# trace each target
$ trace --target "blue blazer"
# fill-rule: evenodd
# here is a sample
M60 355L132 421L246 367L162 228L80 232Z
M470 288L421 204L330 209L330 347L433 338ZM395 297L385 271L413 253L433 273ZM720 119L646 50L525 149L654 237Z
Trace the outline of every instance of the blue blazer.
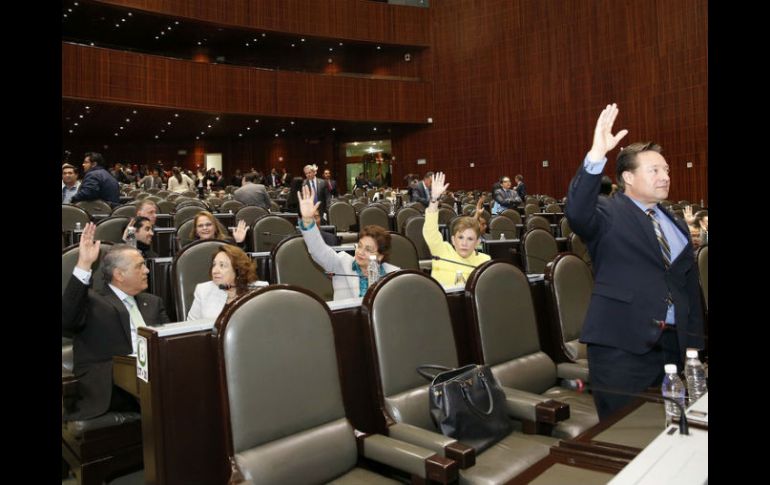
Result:
M647 215L638 208L631 199L620 192L611 197L598 197L602 174L591 175L581 166L570 184L565 212L570 226L586 243L593 263L594 285L591 299L584 323L580 342L616 347L635 354L645 354L658 340L662 331L653 320L665 320L668 305L666 300L669 293L675 305L675 319L682 356L687 347L703 349L703 316L701 308L698 270L687 225L658 204L655 210L664 211L689 241L667 271L651 222Z

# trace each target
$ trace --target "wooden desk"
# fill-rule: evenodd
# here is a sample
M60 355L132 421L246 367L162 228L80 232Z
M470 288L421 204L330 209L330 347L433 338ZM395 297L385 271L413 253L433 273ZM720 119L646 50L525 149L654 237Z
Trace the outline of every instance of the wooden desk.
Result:
M140 398L139 379L137 378L136 361L136 357L132 356L113 356L113 380L115 384L135 397Z

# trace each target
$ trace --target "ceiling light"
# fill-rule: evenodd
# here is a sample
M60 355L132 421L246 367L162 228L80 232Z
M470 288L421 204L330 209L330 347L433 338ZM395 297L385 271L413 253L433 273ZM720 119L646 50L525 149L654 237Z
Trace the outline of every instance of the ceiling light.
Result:
M283 128L282 127L281 132L285 132L285 129Z
M85 109L88 110L90 109L90 106L85 106Z
M332 131L336 131L336 128L334 127L332 127Z
M294 121L291 121L290 124L293 125L295 124Z
M198 40L197 45L201 46L199 45L202 45L202 43L203 42L199 41Z
M327 63L333 63L333 59L332 58L328 58L327 61Z
M246 42L245 45L247 47L249 47L250 46L248 42Z
M333 50L332 46L331 48L330 46L329 51L332 52Z
M216 117L215 120L218 121L221 119L218 117Z
M133 114L137 114L137 111L135 110L132 111ZM88 107L85 108L88 109Z
M343 46L343 43L341 42L340 41L339 46Z
M125 120L126 122L130 122L130 118L126 118Z
M177 114L176 112L174 115L175 118L178 118L179 116L178 112Z
M73 4L74 6L78 6L79 5L78 2L74 2ZM131 15L130 12L129 15Z
M211 125L207 125L208 128L211 128L213 126Z
M160 34L161 35L165 35L165 31L161 31Z
M241 133L239 133L238 136L241 137L244 135Z
M375 127L374 126L373 131L377 131L377 128Z
M132 16L133 14L130 12L127 13L128 16Z
M71 129L70 128L69 133L73 133L75 131Z
M165 132L165 129L162 129L160 130L162 134L163 133Z
M274 136L277 137L280 135L277 133L276 132Z
M206 133L203 131L201 131L200 134L203 135Z
M68 10L67 8L68 12L72 13L71 12L73 11L70 7Z
M168 120L167 125L171 125L172 123L173 122L169 121Z
M256 118L255 123L259 123L260 121L261 120L257 119Z
M92 41L90 44L90 46L94 46L95 45Z
M155 139L158 139L159 137L159 135L155 135Z
M246 130L250 130L250 127L248 126L247 125Z
M155 36L155 39L158 40L159 38L159 36Z
M174 21L175 25L179 25L179 21L175 21L175 23Z
M114 132L114 136L118 136L120 135L116 132L115 134Z
M66 13L62 15L64 16L62 17L67 18L67 14Z
M81 114L79 116L79 118L83 119L81 118L85 117Z
M295 46L294 42L293 44L292 42L291 47L294 48Z
M172 30L172 28L173 27L169 26L168 25L167 30Z
M377 50L381 50L381 46L377 46L376 48Z
M120 24L117 24L116 22L115 27L120 27Z
M125 22L127 20L125 18L121 18L121 22Z
M195 139L198 140L201 138L198 136L196 136Z
M125 128L122 126L120 126L119 129L122 130Z
M262 33L261 35L263 38L266 37L266 33Z
M305 42L305 38L301 38L301 42Z

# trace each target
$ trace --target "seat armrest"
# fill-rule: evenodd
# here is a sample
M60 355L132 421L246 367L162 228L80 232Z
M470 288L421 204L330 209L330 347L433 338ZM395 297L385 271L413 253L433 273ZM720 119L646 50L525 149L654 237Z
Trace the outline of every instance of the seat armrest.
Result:
M471 447L465 445L450 437L405 423L397 423L390 426L388 430L390 437L402 441L431 450L440 455L455 461L461 470L475 465L475 450Z
M589 383L589 373L587 367L573 362L557 363L557 377L561 379L571 379L569 380L580 379L585 383Z
M435 451L379 434L370 435L360 434L357 438L362 445L358 447L364 457L406 472L417 477L445 484L454 482L458 477L458 465L455 461L438 455Z
M506 409L509 416L516 419L538 423L553 424L569 418L569 405L564 403L552 400L544 396L516 389L506 387L502 387L506 398Z

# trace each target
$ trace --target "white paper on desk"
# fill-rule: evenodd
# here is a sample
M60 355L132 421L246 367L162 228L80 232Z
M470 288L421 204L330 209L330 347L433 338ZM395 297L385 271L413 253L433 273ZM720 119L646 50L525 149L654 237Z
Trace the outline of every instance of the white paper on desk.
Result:
M149 373L148 368L148 362L147 339L139 334L137 337L137 357L136 361L137 371L137 377L147 382Z

